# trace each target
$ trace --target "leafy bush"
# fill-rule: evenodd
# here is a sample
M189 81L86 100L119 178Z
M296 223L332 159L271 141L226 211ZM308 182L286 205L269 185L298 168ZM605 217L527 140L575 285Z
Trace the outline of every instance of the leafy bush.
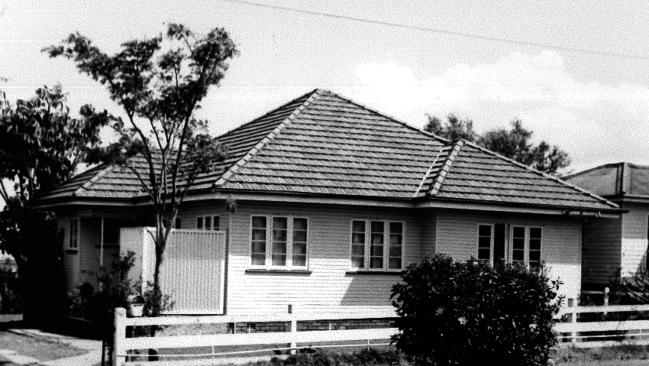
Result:
M129 273L135 263L135 253L129 251L126 255L114 259L108 268L102 267L98 275L98 290L96 291L89 283L85 283L70 295L70 314L91 321L110 327L113 323L114 311L116 307L128 308L130 300L134 298L144 303L143 316L150 316L154 301L154 292L150 283L143 287L141 281L132 281L129 277ZM162 311L170 310L174 304L169 295L161 294Z
M397 324L401 332L393 337L394 344L417 364L442 365L464 365L491 364L514 365L547 365L550 350L556 343L552 328L554 315L558 312L562 298L556 295L560 282L548 280L545 269L529 270L522 266L499 264L493 267L472 259L464 262L454 262L449 256L435 255L407 268L400 283L394 285L392 291L393 303L399 316Z

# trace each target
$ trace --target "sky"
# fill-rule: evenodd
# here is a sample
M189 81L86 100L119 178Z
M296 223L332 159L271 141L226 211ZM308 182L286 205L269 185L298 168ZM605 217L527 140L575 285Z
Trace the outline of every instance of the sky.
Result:
M609 162L626 161L649 165L649 60L577 53L548 48L496 42L276 10L223 1L37 1L0 1L0 75L10 80L0 85L10 100L29 97L38 86L60 83L69 94L69 103L73 110L86 103L117 113L119 109L102 86L78 72L69 60L49 58L39 50L77 31L91 38L103 51L116 52L123 41L155 35L164 30L165 22L181 22L197 32L205 32L214 27L225 27L240 49L219 88L214 88L203 102L200 116L211 120L211 133L221 134L315 88L329 89L420 128L426 123L426 113L441 116L451 113L473 120L478 132L507 125L515 118L521 118L525 126L533 130L535 141L545 140L564 148L572 157L571 171ZM589 1L453 1L333 1L249 0L255 2L389 22L540 43L649 57L649 2Z

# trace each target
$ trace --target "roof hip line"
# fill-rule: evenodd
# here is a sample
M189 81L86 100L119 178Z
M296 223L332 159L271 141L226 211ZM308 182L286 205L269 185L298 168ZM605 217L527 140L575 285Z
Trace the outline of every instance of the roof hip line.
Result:
M289 124L296 118L298 114L310 104L315 98L319 96L321 92L319 89L315 89L309 97L276 127L239 160L230 167L217 181L213 183L213 188L224 184L233 176L234 176L243 165L255 156L255 154L259 151L271 141Z
M461 139L454 142L450 152L449 153L435 180L432 185L430 190L428 194L430 196L435 196L439 191L455 159L464 145L465 141Z
M428 168L423 177L418 187L413 195L413 197L417 197L417 196L423 187L432 170L433 167L437 162L441 155L444 150L444 146L439 149L439 150L435 158Z

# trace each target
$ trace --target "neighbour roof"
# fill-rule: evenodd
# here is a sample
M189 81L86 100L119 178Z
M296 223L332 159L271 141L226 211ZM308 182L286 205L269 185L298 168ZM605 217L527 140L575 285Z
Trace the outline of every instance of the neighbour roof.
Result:
M466 201L501 204L547 206L596 210L617 209L616 205L590 193L462 140L451 142L417 129L329 91L317 89L221 136L220 141L229 148L228 158L197 179L192 191L246 192L384 199L418 202L423 200ZM99 167L81 174L48 195L44 200L95 197L124 199L145 198L135 175L123 167ZM146 169L143 158L136 158L137 167Z
M614 163L606 164L567 176L566 180L574 184L589 190L599 195L613 198L626 196L634 197L649 198L649 166L629 163L627 162Z

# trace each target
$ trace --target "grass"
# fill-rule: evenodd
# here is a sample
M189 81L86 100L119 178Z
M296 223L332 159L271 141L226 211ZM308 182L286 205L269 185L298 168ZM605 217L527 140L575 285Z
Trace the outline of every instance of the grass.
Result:
M0 332L0 349L11 350L18 354L32 357L41 361L46 361L85 354L87 351L58 342L23 335L4 330Z
M559 349L554 356L557 365L579 366L584 365L645 365L649 364L649 346L640 346L625 345L613 347L585 349L571 348Z

